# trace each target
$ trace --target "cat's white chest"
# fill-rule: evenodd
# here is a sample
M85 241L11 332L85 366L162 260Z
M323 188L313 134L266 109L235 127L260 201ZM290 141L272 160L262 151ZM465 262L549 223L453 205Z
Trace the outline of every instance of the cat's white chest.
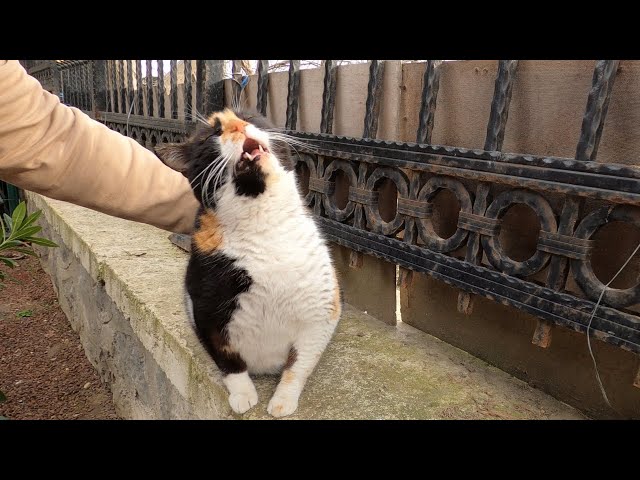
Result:
M231 347L238 351L247 364L250 373L276 373L282 368L301 327L308 321L316 317L316 310L320 307L319 294L329 283L327 279L331 271L330 262L327 249L313 228L302 223L296 223L296 228L303 231L274 232L270 235L261 235L261 241L267 242L268 247L258 248L255 242L238 239L233 248L237 266L246 270L252 281L250 289L238 297L238 306L227 328Z
M235 266L246 271L251 280L249 291L238 295L237 306L227 327L230 347L237 351L246 363L250 373L277 373L286 362L290 350L301 331L308 327L310 322L327 321L333 295L334 275L328 248L320 236L313 221L305 213L297 198L292 176L289 190L257 202L246 199L226 203L221 209L222 219L230 218L225 230L223 253L233 259Z

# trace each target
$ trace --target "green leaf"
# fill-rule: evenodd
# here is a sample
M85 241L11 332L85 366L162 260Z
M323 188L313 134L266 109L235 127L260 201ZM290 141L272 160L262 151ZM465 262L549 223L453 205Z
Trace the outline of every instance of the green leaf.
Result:
M12 239L24 239L25 237L29 237L39 232L42 228L43 227L37 226L28 226L30 227L21 228L17 230L14 230L14 231L12 235Z
M18 264L12 260L8 258L2 257L0 257L0 261L11 268L15 268Z
M39 210L29 215L24 221L22 225L22 229L32 224L41 216L42 212L43 211Z
M21 228L22 223L26 215L26 206L24 202L20 202L13 212L12 216L13 228L17 230Z
M32 310L22 310L15 315L19 317L21 318L30 317L34 316Z
M0 244L0 251L12 249L16 247L22 247L25 245L21 242L16 240L10 240L12 241L7 241Z
M22 238L26 242L30 242L38 245L50 247L57 247L59 246L55 243L49 240L42 238L32 237Z
M0 391L0 402L2 402L6 401L6 397L2 391Z

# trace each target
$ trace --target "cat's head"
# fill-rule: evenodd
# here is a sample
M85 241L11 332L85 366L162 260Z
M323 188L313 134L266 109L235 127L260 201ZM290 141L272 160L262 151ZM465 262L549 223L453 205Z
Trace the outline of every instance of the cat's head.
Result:
M265 191L269 183L284 173L293 169L293 163L288 145L282 141L282 134L275 133L271 124L261 114L250 112L238 112L226 109L210 116L186 142L157 145L155 150L160 159L171 168L180 172L190 181L196 197L205 206L211 206L215 201L215 192L228 182L234 182L236 194L256 197Z

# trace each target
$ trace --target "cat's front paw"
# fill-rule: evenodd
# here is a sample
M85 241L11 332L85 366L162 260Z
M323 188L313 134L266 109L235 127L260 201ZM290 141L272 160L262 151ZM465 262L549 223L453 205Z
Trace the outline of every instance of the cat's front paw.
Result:
M247 411L258 403L258 397L257 392L253 391L253 392L232 393L229 397L229 403L232 409L235 413L242 414Z
M274 417L278 418L286 416L293 414L296 410L298 406L298 398L290 395L283 395L276 393L272 398L269 403L267 409L268 413Z

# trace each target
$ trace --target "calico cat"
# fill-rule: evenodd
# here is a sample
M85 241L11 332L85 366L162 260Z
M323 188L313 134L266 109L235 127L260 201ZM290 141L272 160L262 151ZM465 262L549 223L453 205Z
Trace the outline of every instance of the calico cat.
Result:
M341 294L329 250L320 234L311 214L302 203L288 146L261 115L226 110L210 115L203 127L184 143L159 145L156 149L158 156L170 167L183 173L189 180L201 205L192 239L192 249L185 280L187 309L199 338L221 371L229 394L229 402L234 412L242 414L258 403L258 396L249 374L273 374L282 372L280 381L268 405L268 413L275 417L289 416L297 409L299 395L335 331L341 312Z

